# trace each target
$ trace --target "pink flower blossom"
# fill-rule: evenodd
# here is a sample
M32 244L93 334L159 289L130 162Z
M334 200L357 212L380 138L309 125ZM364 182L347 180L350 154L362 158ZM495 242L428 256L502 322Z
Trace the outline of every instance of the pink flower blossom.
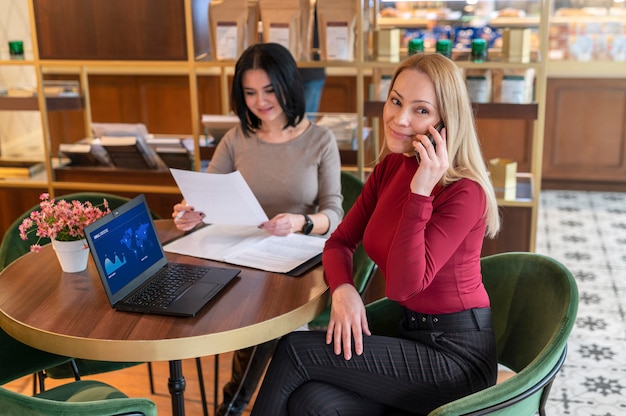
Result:
M89 201L82 203L76 200L69 201L50 199L49 193L41 193L40 198L40 210L32 212L29 217L25 218L19 226L20 238L26 241L30 232L34 232L39 240L29 248L31 252L37 252L41 250L40 239L45 238L54 239L60 241L72 241L84 239L84 227L90 224L110 212L108 202L105 198L102 204L95 206Z

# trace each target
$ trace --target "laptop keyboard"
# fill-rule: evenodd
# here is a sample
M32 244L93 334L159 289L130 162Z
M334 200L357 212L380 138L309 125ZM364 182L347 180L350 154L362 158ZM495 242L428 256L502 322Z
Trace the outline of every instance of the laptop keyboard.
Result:
M199 279L203 277L207 272L207 268L181 264L171 263L151 280L151 282L131 297L126 303L139 306L166 307L174 301L182 291Z

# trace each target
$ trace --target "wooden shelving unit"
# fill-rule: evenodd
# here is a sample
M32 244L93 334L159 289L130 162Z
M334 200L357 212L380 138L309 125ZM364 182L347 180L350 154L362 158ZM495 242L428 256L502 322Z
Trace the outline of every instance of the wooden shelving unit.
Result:
M89 127L96 113L98 122L145 122L153 134L194 138L194 166L199 167L207 149L203 148L204 132L200 122L202 114L229 112L229 84L235 62L217 62L195 58L197 40L193 0L168 0L164 10L157 10L149 0L137 0L130 3L119 0L94 0L87 10L81 0L22 0L28 2L34 51L32 58L19 63L0 58L0 65L31 65L35 70L38 82L38 96L31 98L0 97L0 111L40 111L47 170L42 175L26 180L0 181L0 195L3 201L11 199L20 202L6 207L5 216L0 219L5 223L36 203L37 192L46 191L55 194L81 190L97 190L130 195L147 192L151 206L160 206L165 217L180 194L177 187L165 177L170 173L154 172L143 174L97 169L79 170L58 166L58 141L73 141L90 135ZM525 105L503 104L481 104L476 106L477 117L491 123L515 121L531 130L528 145L522 145L529 197L518 201L499 201L505 209L504 227L512 227L511 235L525 234L518 249L533 250L540 181L546 83L545 61L535 60L527 64L494 61L481 64L458 60L460 68L533 68L535 72L535 103ZM368 123L379 124L373 114L381 113L382 103L371 101L367 92L370 80L380 70L391 71L397 64L373 61L365 38L378 28L364 21L364 14L376 12L362 9L367 2L355 0L358 6L355 61L301 62L302 67L324 66L330 76L339 73L354 80L356 86L354 94L358 124L356 150L342 149L342 159L349 169L364 178L378 154L380 143L375 134L367 142L362 139ZM89 13L99 16L89 30L110 39L86 49L56 42L68 41L54 26L54 22L64 16L63 29L76 38L85 27L83 20L89 20ZM81 97L43 97L43 79L71 79L80 81ZM549 0L537 0L541 2L542 18L513 22L518 25L538 27L543 46L536 56L547 56ZM157 39L144 39L141 32L129 26L127 19L137 18L150 9L151 23L146 32L155 38L160 32L176 35L161 46ZM73 1L77 7L71 13L87 13L78 23L64 15ZM121 16L125 23L115 25L100 16ZM47 6L48 15L44 21L38 13L37 6ZM19 189L31 189L30 193L14 198ZM510 212L521 213L507 219Z

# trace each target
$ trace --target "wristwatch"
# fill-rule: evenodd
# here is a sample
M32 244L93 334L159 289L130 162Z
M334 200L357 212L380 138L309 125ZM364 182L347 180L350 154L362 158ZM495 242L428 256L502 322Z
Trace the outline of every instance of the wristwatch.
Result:
M305 223L301 231L302 233L306 235L310 234L313 229L314 225L314 224L310 217L306 214L301 214L303 215L305 219Z

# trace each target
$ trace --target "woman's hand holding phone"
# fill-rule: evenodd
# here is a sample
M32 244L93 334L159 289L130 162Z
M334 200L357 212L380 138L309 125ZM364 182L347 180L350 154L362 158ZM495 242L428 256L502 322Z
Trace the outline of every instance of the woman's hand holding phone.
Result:
M431 143L435 151L436 151L436 143L432 133L429 132L426 136L428 136L427 137ZM436 132L441 132L444 126L443 121L440 121L434 128L438 131ZM420 161L421 163L421 158L418 151L414 150L415 155L419 163Z
M445 144L445 140L447 132L442 121L435 127L429 126L429 132L426 136L432 145L426 147L421 140L414 141L415 152L419 162L419 166L411 182L411 190L413 193L425 196L430 196L433 189L449 167L447 148ZM417 146L422 148L418 150Z

